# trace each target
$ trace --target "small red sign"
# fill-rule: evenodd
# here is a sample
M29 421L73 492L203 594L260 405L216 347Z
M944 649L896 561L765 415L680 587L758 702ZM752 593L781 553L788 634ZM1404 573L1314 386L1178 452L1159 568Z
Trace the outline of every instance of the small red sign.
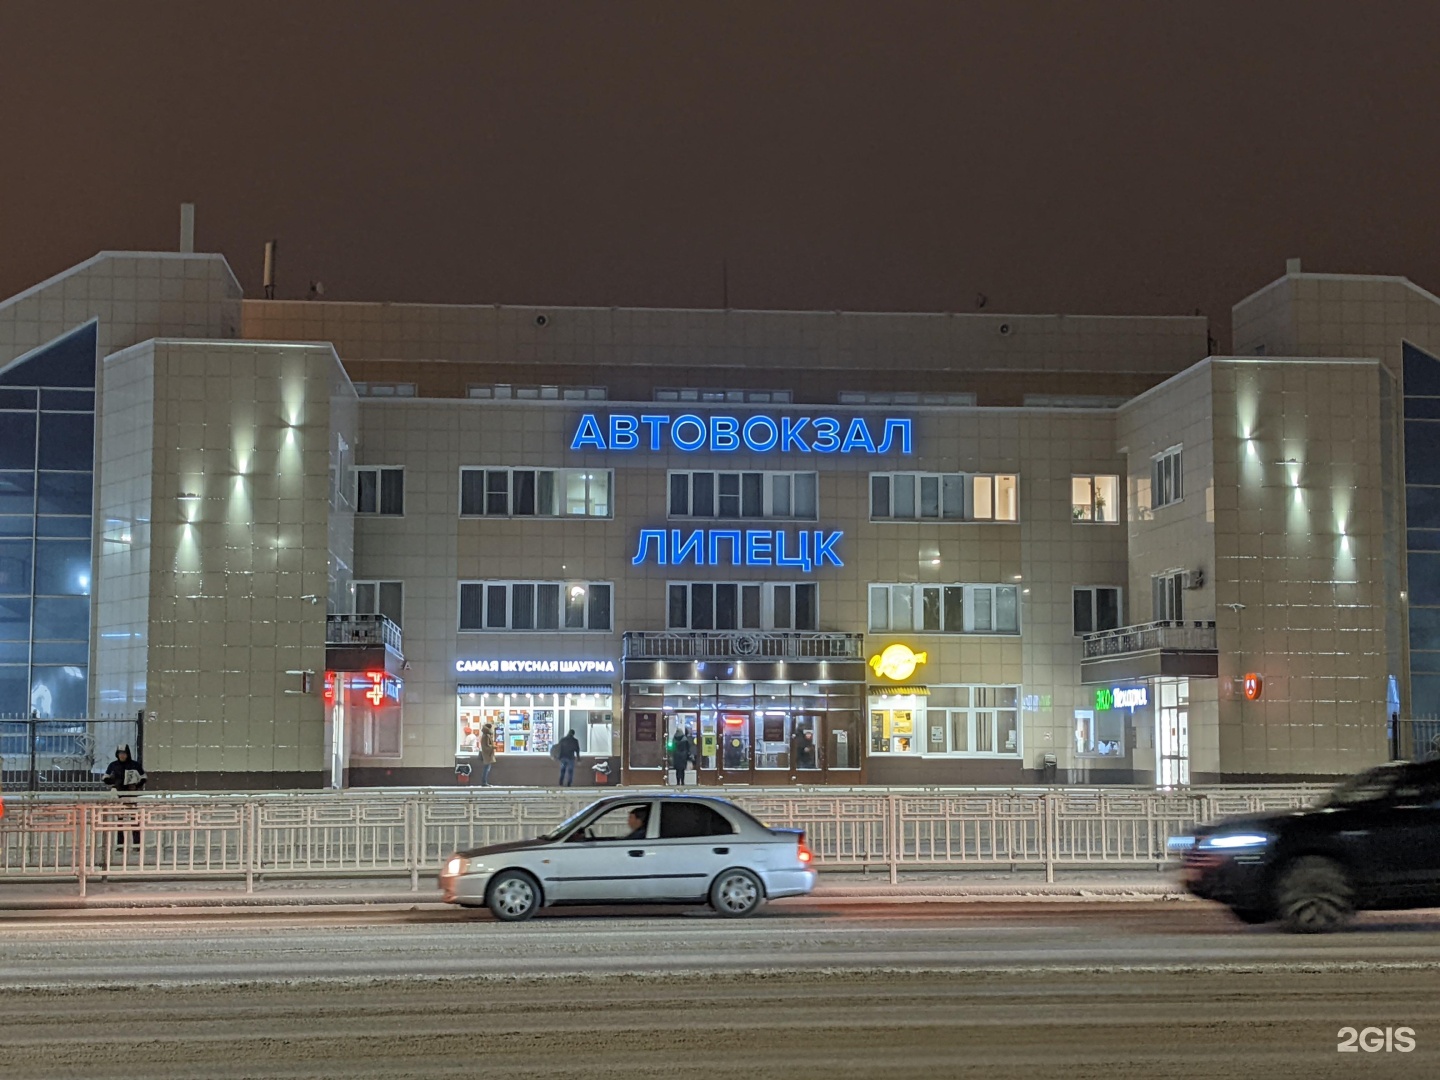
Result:
M1247 700L1258 700L1261 696L1263 685L1263 681L1261 675L1254 673L1247 673L1244 677L1244 694Z

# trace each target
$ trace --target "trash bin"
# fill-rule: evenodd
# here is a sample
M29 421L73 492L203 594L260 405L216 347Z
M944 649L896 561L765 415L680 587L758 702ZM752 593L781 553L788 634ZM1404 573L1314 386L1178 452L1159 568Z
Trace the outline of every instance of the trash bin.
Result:
M472 768L471 763L460 762L455 764L455 780L458 785L467 785L471 782Z
M1042 778L1044 783L1049 784L1055 784L1057 776L1057 756L1053 753L1047 753L1043 755L1042 764Z
M607 786L610 782L610 773L608 761L603 760L596 763L592 766L593 774L593 782L595 786Z

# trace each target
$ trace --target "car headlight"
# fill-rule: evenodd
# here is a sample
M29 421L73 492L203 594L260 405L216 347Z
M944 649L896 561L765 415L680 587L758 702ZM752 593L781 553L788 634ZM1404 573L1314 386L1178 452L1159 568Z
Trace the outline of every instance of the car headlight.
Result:
M1185 835L1187 836L1173 836L1168 838L1167 843L1167 850L1172 853L1180 853L1192 849L1196 844L1196 840L1194 836Z
M1268 843L1270 838L1266 835L1257 833L1236 833L1210 836L1201 841L1199 847L1210 849L1229 850L1253 848L1260 847Z
M466 862L461 856L454 856L447 861L445 870L447 874L453 876L458 876L464 873Z

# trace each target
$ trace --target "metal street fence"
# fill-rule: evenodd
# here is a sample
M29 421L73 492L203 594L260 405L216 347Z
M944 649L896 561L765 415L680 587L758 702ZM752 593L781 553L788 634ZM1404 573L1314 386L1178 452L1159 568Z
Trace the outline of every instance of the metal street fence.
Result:
M137 754L140 740L137 720L114 718L90 719L0 718L0 791L67 792L106 790L101 779L118 746L127 745Z
M258 876L407 875L413 889L454 850L538 836L593 800L595 794L517 789L197 795L158 794L129 799L12 795L0 820L0 881L74 879L84 896L88 880L232 878L250 890ZM803 828L819 868L887 870L893 883L901 871L1034 868L1053 880L1057 867L1156 868L1167 862L1167 838L1223 816L1303 807L1326 789L1306 786L1213 788L1171 792L1148 789L774 789L724 790L723 795L771 826Z

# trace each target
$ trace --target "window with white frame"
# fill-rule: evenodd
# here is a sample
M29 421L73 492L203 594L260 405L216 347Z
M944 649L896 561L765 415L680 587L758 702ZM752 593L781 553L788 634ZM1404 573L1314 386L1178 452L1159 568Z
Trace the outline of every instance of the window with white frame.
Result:
M673 402L748 403L791 403L793 395L791 390L756 390L684 387L654 388L652 400Z
M464 467L460 476L460 516L518 517L523 516L577 517L609 517L612 510L613 473L609 470L589 469L546 469L514 467Z
M356 513L398 516L404 514L404 467L361 466L355 468L356 484Z
M397 703L374 708L370 707L358 708L351 715L351 754L356 757L377 758L398 758L402 756L402 707Z
M1082 757L1122 757L1125 752L1125 712L1121 710L1110 710L1098 712L1092 709L1078 709L1073 712L1075 724L1075 753Z
M1022 752L1019 712L1020 690L1019 686L967 685L959 686L930 686L928 696L879 696L870 701L871 754L915 754L969 757L1019 757Z
M468 397L475 399L500 400L607 400L608 394L606 387L544 385L534 386L507 384L470 384L467 390Z
M879 521L1016 521L1018 516L1018 478L1015 474L919 473L871 473L871 519Z
M938 405L972 407L977 404L977 395L973 392L942 392L840 391L836 397L839 404Z
M985 584L907 584L873 584L869 586L869 629L874 632L880 631L928 633L1019 634L1019 587L1011 585Z
M667 627L671 629L701 630L818 630L818 590L814 583L734 582L671 582L667 589Z
M1180 501L1183 496L1182 473L1182 446L1177 445L1152 458L1151 508L1155 509Z
M1183 571L1169 571L1164 574L1152 576L1152 620L1157 621L1179 621L1183 619Z
M403 626L403 583L399 581L357 581L352 581L353 611L357 614L382 614L398 627Z
M612 585L608 583L565 581L472 581L459 583L459 631L465 632L514 631L609 631L612 627Z
M813 472L741 472L671 471L669 475L669 516L673 518L816 520L818 516L817 493L817 474Z
M371 397L415 397L417 388L415 383L379 383L362 381L352 383L358 396Z
M1073 475L1072 480L1072 520L1079 522L1103 522L1112 523L1118 521L1119 493L1119 475Z
M1121 588L1106 586L1087 586L1073 588L1073 631L1076 636L1118 628L1122 624Z

